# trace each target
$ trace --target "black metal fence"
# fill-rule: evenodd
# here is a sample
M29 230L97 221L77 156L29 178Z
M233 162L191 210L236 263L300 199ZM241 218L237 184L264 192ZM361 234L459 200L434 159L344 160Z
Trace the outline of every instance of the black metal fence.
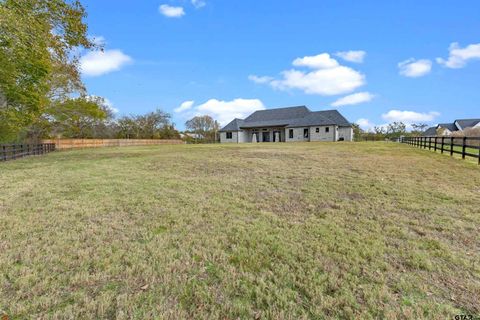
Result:
M421 148L437 151L443 153L447 152L452 156L455 154L460 154L463 160L467 157L472 157L478 159L478 163L480 166L480 137L446 137L431 136L427 137L402 137L401 142Z
M40 155L55 151L55 143L41 143L39 144L10 144L0 145L0 161L5 161L19 159L27 156Z

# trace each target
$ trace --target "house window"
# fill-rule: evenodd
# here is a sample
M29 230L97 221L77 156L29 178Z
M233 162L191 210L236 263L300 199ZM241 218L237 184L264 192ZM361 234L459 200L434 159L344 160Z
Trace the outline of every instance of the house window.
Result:
M316 133L320 133L318 132L320 131L318 127L316 129Z
M307 128L305 129L304 130L304 138L308 138L309 136L309 129Z
M227 132L226 135L226 139L232 139L232 132Z
M326 133L328 133L330 128L328 127L326 127L325 130Z
M293 129L289 129L289 139L293 139Z

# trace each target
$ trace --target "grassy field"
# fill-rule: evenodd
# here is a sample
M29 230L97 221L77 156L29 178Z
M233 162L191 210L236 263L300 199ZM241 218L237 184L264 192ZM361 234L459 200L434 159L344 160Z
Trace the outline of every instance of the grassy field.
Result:
M360 143L321 143L234 145L188 145L92 149L57 153L0 164L0 308L14 319L28 318L209 319L233 319L414 318L443 319L459 314L480 315L480 168L477 164L400 144L364 142Z

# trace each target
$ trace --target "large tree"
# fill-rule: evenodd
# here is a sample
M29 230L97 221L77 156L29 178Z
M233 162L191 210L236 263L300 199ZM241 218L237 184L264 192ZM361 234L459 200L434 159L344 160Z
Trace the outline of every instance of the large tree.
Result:
M68 138L93 138L99 136L97 131L104 121L112 117L112 113L105 104L102 98L98 97L81 97L77 98L63 100L49 108L48 116L51 124L51 131L54 136Z
M215 141L217 137L216 136L218 131L220 127L219 123L211 117L207 115L202 116L196 116L185 123L185 127L189 130L201 135L207 140L211 141Z
M0 0L0 141L10 140L15 138L22 130L38 121L49 107L59 100L68 99L69 95L75 92L81 95L86 94L80 78L78 66L78 48L92 48L96 45L87 37L87 27L83 20L86 14L84 9L79 1L53 0Z
M387 125L386 134L387 137L390 138L398 138L401 136L406 135L407 131L406 130L406 125L402 122L394 122Z

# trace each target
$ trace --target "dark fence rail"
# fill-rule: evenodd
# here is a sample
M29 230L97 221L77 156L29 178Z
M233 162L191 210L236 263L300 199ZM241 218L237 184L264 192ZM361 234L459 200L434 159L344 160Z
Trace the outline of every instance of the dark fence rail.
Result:
M430 136L426 137L402 137L401 142L417 147L437 151L443 153L448 152L452 157L455 153L461 155L463 160L467 157L472 157L478 159L478 163L480 166L480 137L447 137Z
M0 161L5 161L19 159L27 156L40 155L55 151L55 143L41 143L39 144L10 144L0 145Z

